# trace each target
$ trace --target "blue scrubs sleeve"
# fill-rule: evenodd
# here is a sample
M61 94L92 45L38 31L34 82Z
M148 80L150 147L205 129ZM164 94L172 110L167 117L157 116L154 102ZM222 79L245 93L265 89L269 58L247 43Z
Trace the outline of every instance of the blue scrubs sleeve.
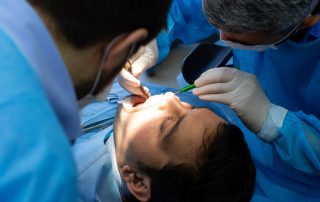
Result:
M274 147L276 154L278 154L283 161L296 169L308 174L320 175L320 120L312 114L308 115L301 111L296 113L289 111L282 107L273 104L272 103L261 131L256 135L265 142L269 142Z
M308 115L302 112L295 113L291 112L288 112L285 117L283 124L279 132L279 136L271 143L281 158L287 163L297 169L305 173L310 174L316 175L320 176L320 120L312 115Z
M166 30L164 30L158 35L157 40L159 52L159 57L158 62L161 62L169 53L171 44L176 40L180 40L186 44L190 44L206 38L210 36L217 31L213 26L208 23L206 18L203 13L202 8L202 0L173 0L171 8L169 12L167 22L168 26Z
M0 201L30 201L34 202L41 201L56 201L69 202L76 201L76 170L69 143L59 122L53 111L35 74L23 55L11 41L9 37L0 30L0 139Z

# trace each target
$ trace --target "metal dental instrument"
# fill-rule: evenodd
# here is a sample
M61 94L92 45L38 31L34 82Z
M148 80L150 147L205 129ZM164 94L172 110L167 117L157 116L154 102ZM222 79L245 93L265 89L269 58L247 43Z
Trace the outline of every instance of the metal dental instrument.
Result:
M111 104L115 104L118 103L118 102L120 99L118 95L113 93L110 93L106 98L105 100Z
M145 90L141 84L139 87L144 96L146 96L146 98L147 98L151 97L149 95ZM125 69L131 73L133 76L132 68L132 64L129 60L128 62L129 66L126 66Z
M189 91L190 90L195 88L196 87L195 84L190 84L192 85L189 85L185 87L180 89L178 92L174 93L174 94L178 95L177 94Z
M112 120L113 122L114 117L110 118L104 119L103 120L95 122L91 124L84 126L82 126L83 133L86 133L94 131L100 131L106 128L111 125L112 125Z

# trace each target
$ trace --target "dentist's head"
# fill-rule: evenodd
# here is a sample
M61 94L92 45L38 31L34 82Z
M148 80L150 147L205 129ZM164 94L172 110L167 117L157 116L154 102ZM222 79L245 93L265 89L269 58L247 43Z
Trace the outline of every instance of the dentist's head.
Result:
M84 98L87 94L96 95L108 86L119 72L129 57L142 45L148 42L157 35L160 30L166 26L166 19L171 0L107 0L80 0L76 1L62 0L28 0L36 10L50 32L59 49L74 84L78 99Z
M221 30L221 39L226 42L226 44L234 48L261 51L271 48L275 49L288 39L289 39L296 35L297 33L315 25L320 19L319 13L320 9L320 5L319 0L236 0L203 0L203 8L209 22Z

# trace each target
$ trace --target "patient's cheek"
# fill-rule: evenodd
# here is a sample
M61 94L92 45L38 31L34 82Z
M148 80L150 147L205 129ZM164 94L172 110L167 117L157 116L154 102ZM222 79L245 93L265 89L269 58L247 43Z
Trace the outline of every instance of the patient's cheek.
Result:
M135 138L131 141L131 146L130 146L132 150L130 151L132 154L138 161L150 166L154 166L159 167L163 166L167 161L167 157L160 149L156 140L155 135L151 130L145 129L147 130L141 131L140 132L140 133L135 134Z
M132 136L131 143L134 147L140 148L138 149L143 148L141 149L149 147L152 142L152 138L151 136L152 132L150 127L143 126L136 124L138 125L133 125L131 129L128 130L132 133L131 138Z

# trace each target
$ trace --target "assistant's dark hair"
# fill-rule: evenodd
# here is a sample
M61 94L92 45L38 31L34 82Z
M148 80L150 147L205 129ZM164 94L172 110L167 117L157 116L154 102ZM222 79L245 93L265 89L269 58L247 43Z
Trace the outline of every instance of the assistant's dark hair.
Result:
M250 201L254 190L256 171L251 156L242 132L238 127L221 123L218 128L218 134L205 137L203 144L198 153L195 162L196 166L180 165L168 165L161 169L149 168L140 164L139 168L143 171L151 178L151 201L156 202L220 202L241 202Z
M85 48L89 46L94 45L102 41L110 39L120 34L127 33L139 28L146 28L150 35L140 44L145 44L157 35L160 30L166 26L167 13L171 4L171 0L76 0L28 0L31 4L40 8L51 16L55 21L58 27L67 40L77 48Z

